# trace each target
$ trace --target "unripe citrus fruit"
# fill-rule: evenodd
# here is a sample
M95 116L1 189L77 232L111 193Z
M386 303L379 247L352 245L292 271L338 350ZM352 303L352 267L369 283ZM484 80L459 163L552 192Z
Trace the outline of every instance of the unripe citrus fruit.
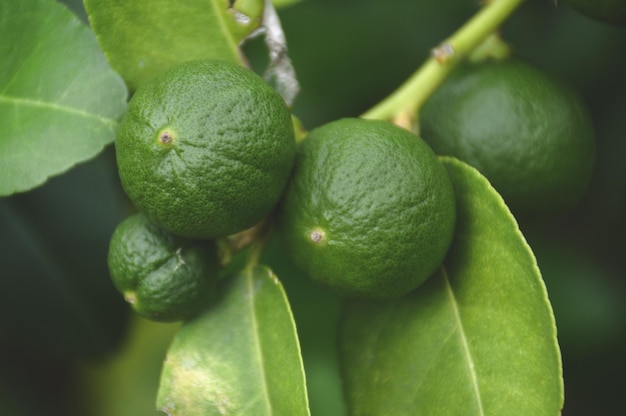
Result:
M455 221L455 199L450 180L443 166L432 151L420 138L408 131L387 122L351 118L335 121L312 130L299 148L295 169L283 200L280 221L280 229L293 258L314 280L348 295L376 298L390 298L404 295L418 286L432 274L443 260L453 236Z
M140 87L130 101L126 114L121 123L116 141L116 151L120 178L124 189L136 207L154 222L173 233L192 238L211 238L228 235L250 227L271 211L278 201L289 176L295 152L294 135L290 112L280 95L261 78L246 68L220 61L193 61L177 67Z
M594 19L622 26L626 26L626 0L566 0L576 10L585 15Z
M594 154L593 129L588 112L582 101L571 89L537 69L519 61L500 61L465 65L453 73L427 101L420 114L421 135L437 154L456 157L472 165L488 178L503 197L514 213L523 217L549 214L574 205L585 191L592 173Z
M138 314L155 321L176 321L192 317L211 301L211 297L217 285L219 264L216 245L212 242L203 240L192 240L175 236L152 223L141 213L130 216L118 225L111 238L108 256L108 264L113 283Z

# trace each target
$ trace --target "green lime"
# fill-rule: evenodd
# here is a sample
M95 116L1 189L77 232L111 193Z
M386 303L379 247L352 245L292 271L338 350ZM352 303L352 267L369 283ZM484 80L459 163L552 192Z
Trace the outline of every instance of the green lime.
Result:
M626 0L566 0L566 2L579 12L587 16L597 20L622 26L626 26Z
M592 125L587 109L579 97L568 87L533 67L516 60L494 62L488 61L478 64L465 64L452 74L425 104L420 115L421 136L430 144L437 154L456 157L474 166L492 182L515 214L528 217L558 212L575 204L581 197L586 189L592 173L595 150Z
M210 302L217 285L219 264L216 245L212 241L194 240L176 236L158 227L142 214L138 213L127 218L116 227L110 242L108 257L109 270L115 286L138 314L155 321L176 321L190 318Z
M453 237L455 221L455 199L451 183L443 166L429 147L413 133L384 121L349 118L335 121L312 130L299 147L295 169L283 200L279 227L295 263L308 272L312 279L346 295L376 298L389 298L401 296L416 288L430 276L442 262Z
M295 140L290 111L280 95L260 77L248 69L227 62L206 60L185 63L144 84L133 96L118 131L116 150L119 173L123 188L137 208L160 226L175 234L187 237L209 239L233 234L252 226L271 211L279 200L292 168L295 151Z

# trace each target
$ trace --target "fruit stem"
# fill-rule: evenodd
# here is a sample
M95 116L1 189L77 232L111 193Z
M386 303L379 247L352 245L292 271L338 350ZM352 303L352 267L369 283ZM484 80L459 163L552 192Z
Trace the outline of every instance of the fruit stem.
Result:
M432 50L431 57L424 62L421 67L394 92L385 99L362 115L363 118L388 120L396 122L404 127L415 127L418 111L427 99L459 63L465 59L509 17L524 0L485 0L481 10L477 13L453 34Z
M215 242L217 243L220 255L220 262L223 267L227 266L233 258L235 254L253 244L257 239L262 238L265 234L269 232L270 227L268 218L264 218L257 224L250 228L225 238L219 239Z
M272 233L273 227L269 227L264 230L265 231L254 240L250 246L247 256L245 267L244 267L246 271L250 271L259 264L262 255L269 240Z

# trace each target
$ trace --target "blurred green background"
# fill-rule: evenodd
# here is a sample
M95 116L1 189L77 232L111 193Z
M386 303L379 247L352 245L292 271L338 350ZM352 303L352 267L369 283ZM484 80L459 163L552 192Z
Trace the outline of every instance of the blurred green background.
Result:
M131 211L118 183L111 147L100 156L30 192L0 199L0 372L0 415L15 416L63 415L100 416L140 416L157 414L153 406L161 361L176 326L150 323L133 316L111 285L106 268L106 251L113 228ZM563 416L614 414L623 411L626 334L626 262L624 236L626 227L626 83L623 78L626 71L626 30L593 21L569 9L562 1L528 0L502 28L503 37L511 43L517 55L576 87L588 103L596 125L598 153L594 178L585 199L574 209L556 218L521 226L538 259L554 307L564 363L566 402ZM279 10L302 90L293 110L308 129L341 117L357 116L390 93L426 59L430 50L478 10L477 0L342 0L306 0ZM340 299L312 285L285 260L280 245L274 242L265 257L286 286L299 329L313 415L331 416L344 414L336 365L334 323L339 311ZM256 69L264 66L262 41L255 40L244 46ZM85 21L80 0L65 1Z

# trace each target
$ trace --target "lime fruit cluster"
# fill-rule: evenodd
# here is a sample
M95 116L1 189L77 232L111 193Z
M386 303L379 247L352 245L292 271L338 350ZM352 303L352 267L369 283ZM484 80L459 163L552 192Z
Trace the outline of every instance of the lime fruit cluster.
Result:
M465 64L456 70L426 102L420 114L421 135L437 154L456 157L475 167L490 180L503 197L513 212L521 218L543 216L559 212L576 204L584 194L592 174L595 150L593 128L589 113L579 96L567 86L518 59Z
M348 118L332 122L311 131L299 148L293 175L282 202L279 220L281 233L295 263L305 270L313 280L347 295L374 298L391 298L401 296L416 288L430 276L442 262L453 237L455 222L455 198L450 180L445 169L427 144L411 132L384 121Z
M204 60L185 63L142 85L130 100L127 111L120 125L115 144L119 174L123 188L135 206L152 221L170 232L184 237L208 239L227 236L253 226L273 209L278 202L289 177L295 153L294 131L290 111L280 95L254 72L237 65L215 60Z
M216 245L211 241L187 239L173 235L154 224L142 214L138 213L126 218L115 230L109 245L108 262L109 270L114 284L137 313L148 319L165 322L189 319L210 303L216 288L219 265Z

